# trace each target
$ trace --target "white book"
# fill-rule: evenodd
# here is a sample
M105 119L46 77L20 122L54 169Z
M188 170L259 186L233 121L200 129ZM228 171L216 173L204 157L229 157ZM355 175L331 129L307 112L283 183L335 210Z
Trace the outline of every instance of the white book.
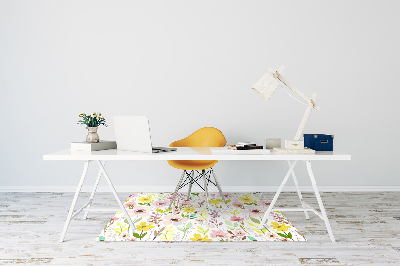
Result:
M117 148L117 144L116 141L113 141L101 140L97 143L89 143L85 141L83 142L71 142L71 150L78 151L94 151L111 149L115 149Z

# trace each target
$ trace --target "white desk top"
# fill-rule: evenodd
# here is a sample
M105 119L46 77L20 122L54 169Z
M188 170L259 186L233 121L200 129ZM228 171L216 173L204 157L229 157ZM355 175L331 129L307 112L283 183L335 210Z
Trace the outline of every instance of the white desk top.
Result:
M78 151L64 150L42 156L44 160L103 160L107 161L112 160L253 160L331 160L351 160L351 155L338 152L326 151L317 151L316 154L311 155L303 154L274 154L272 151L271 154L260 155L246 154L247 155L237 154L212 154L209 147L178 147L176 152L160 153L147 153L124 151L116 150L116 149L96 151Z

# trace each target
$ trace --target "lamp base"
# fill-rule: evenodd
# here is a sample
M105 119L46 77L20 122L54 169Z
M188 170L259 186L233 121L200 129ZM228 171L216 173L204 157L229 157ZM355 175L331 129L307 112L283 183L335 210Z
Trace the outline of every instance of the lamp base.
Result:
M310 148L296 149L278 148L273 148L273 152L276 154L315 154L315 150L309 149Z

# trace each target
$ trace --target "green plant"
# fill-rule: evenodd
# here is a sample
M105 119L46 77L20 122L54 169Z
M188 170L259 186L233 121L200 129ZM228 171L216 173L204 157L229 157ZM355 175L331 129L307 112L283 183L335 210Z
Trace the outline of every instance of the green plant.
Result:
M81 121L80 119L77 124L83 124L87 126L88 127L98 127L99 125L103 125L107 127L107 125L104 117L101 116L101 113L97 113L93 112L91 115L87 115L84 113L79 114L79 117L81 117Z

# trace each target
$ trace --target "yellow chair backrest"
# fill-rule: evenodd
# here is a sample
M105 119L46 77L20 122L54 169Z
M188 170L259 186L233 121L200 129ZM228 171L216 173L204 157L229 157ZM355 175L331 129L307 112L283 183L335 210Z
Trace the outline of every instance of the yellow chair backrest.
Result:
M226 140L224 136L221 131L215 128L211 127L205 127L196 131L187 137L183 139L174 142L170 144L170 147L224 147L226 143Z

